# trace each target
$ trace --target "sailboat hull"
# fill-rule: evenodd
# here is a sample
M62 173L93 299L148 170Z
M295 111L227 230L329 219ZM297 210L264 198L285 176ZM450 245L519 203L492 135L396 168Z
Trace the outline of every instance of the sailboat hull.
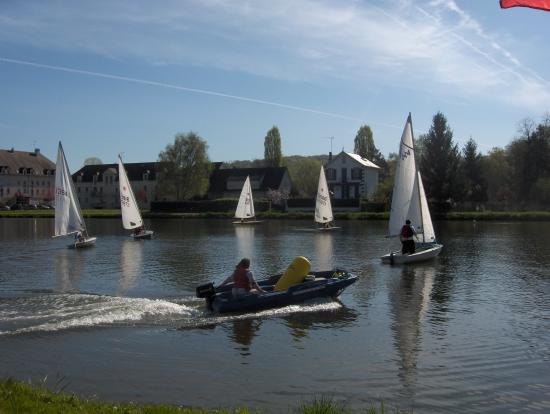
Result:
M432 259L439 255L444 245L438 244L433 244L432 247L416 251L414 254L403 254L398 251L387 254L381 257L382 263L393 264L405 264L421 262Z
M81 241L76 241L72 244L67 247L77 249L95 246L96 239L98 238L94 237L88 237Z
M132 234L131 237L135 240L139 240L152 239L154 232L155 231L149 230L145 230L145 231L136 235L137 234Z
M330 227L317 227L317 230L324 232L328 232L339 229L342 227L332 226Z
M259 224L265 222L262 220L242 220L244 221L239 220L237 221L233 221L233 224L240 225L248 225Z

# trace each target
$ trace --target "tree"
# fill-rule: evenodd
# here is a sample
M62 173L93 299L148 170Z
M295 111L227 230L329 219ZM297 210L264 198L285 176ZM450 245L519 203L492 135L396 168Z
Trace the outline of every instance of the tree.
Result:
M371 128L367 125L362 125L359 129L354 140L354 152L364 158L368 159L376 164L380 167L384 169L386 162L383 155L381 153L376 147L374 142L373 135Z
M397 163L398 155L397 153L390 153L387 160L386 165L386 171L384 177L385 178L381 178L376 191L373 197L373 201L383 203L385 203L388 209L391 207L391 202L393 190L394 180L396 167Z
M422 154L420 158L420 169L427 195L431 199L436 202L438 208L442 208L449 203L459 199L462 190L459 176L456 172L459 170L460 158L460 154L457 145L453 143L453 135L452 130L448 127L446 117L439 111L433 118L433 123L423 143Z
M495 147L484 157L482 158L483 174L487 182L487 190L488 202L492 205L502 205L507 209L513 198L513 191L511 185L512 170L507 152L501 148Z
M281 144L281 139L279 131L277 127L273 126L268 132L264 140L264 155L265 165L269 167L277 167L281 166L282 159Z
M464 200L476 204L487 202L487 183L484 176L482 161L482 155L477 150L477 144L471 137L463 149L463 156L460 171L464 181Z
M166 146L165 150L160 153L158 161L162 165L158 181L158 187L160 193L177 200L187 199L197 196L202 196L208 191L209 176L211 165L207 152L208 145L200 136L193 132L185 133L179 133L175 136L174 143Z
M84 166L91 165L99 165L103 164L102 160L97 157L89 157L84 160Z
M285 163L288 169L293 186L293 192L300 197L313 197L317 191L320 169L322 164L319 160L308 157L292 157L292 159L285 158Z

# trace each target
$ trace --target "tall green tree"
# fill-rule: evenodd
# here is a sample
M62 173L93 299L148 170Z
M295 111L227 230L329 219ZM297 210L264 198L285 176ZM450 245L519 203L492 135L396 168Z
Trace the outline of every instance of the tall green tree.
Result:
M200 136L193 132L187 133L179 133L175 136L174 143L166 146L165 150L160 153L158 160L161 165L161 169L158 180L159 193L169 198L180 200L188 199L197 196L202 196L208 191L209 176L211 165L207 152L208 145Z
M298 157L286 158L286 156L284 162L288 169L290 177L292 181L293 193L299 197L307 198L308 197L313 197L317 191L320 170L322 163L318 160L311 157Z
M440 112L434 115L432 125L423 143L422 153L420 159L420 169L427 195L432 200L436 203L436 208L440 209L445 208L448 202L453 202L460 198L462 190L460 177L458 173L460 162L460 154L457 146L453 141L453 132L447 124L447 118Z
M362 125L359 129L354 140L354 152L362 157L367 159L373 162L385 170L386 162L383 155L381 153L376 147L374 141L373 134L371 128L367 125Z
M511 164L514 171L513 175L514 179L513 184L517 197L516 201L521 205L524 205L536 197L537 192L532 190L534 185L540 178L548 176L550 169L550 127L544 123L535 127L535 123L529 119L524 119L521 123L519 129L520 137L512 141L509 145L507 149Z
M507 152L503 148L494 147L487 155L482 158L483 170L483 174L487 182L487 195L490 206L509 208L514 196L511 184L513 171L512 170Z
M264 140L264 157L265 165L269 167L277 167L281 166L282 161L281 140L280 134L278 128L274 125L268 132Z
M487 183L484 174L483 168L482 155L477 150L477 144L471 137L463 148L463 155L461 165L461 174L463 178L464 190L464 200L477 205L487 201Z

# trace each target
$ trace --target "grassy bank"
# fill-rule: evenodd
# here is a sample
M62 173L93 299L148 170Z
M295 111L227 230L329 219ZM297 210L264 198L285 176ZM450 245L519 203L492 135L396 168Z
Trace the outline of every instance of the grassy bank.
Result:
M66 414L104 414L108 413L131 414L234 414L262 413L261 411L244 408L209 410L182 407L160 404L108 403L98 401L94 399L85 399L68 393L48 391L44 386L32 386L26 383L10 380L0 381L0 413L7 414L32 413L53 414L61 413ZM294 409L289 408L288 413L315 414L349 414L353 412L343 405L335 402L329 398L320 398ZM380 409L370 408L360 412L366 414L384 414L384 407L382 403Z
M523 211L519 212L509 211L505 212L486 211L482 212L451 212L444 214L435 214L434 219L439 220L459 220L498 221L550 221L550 211ZM191 213L142 211L144 218L180 218L189 219L198 218L229 219L233 217L234 212L201 212ZM335 220L389 220L389 212L376 213L372 212L334 212ZM54 210L26 210L0 211L0 218L54 218ZM314 212L284 212L272 211L270 212L258 212L257 217L264 220L273 219L297 219L312 220ZM90 209L82 211L85 218L117 218L121 216L120 210L99 210Z

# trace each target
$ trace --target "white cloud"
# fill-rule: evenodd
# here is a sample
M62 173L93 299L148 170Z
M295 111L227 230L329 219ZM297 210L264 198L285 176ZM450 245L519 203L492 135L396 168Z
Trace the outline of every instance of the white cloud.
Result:
M135 58L153 63L198 65L245 72L279 79L317 81L336 78L362 85L373 81L399 88L414 85L418 89L441 90L440 95L462 97L481 96L528 107L550 107L550 89L548 81L525 66L453 0L415 1L394 1L370 2L331 0L294 0L258 1L200 0L152 2L142 1L114 2L105 0L92 2L18 2L0 11L0 37L3 41L43 48L94 53L117 59Z

